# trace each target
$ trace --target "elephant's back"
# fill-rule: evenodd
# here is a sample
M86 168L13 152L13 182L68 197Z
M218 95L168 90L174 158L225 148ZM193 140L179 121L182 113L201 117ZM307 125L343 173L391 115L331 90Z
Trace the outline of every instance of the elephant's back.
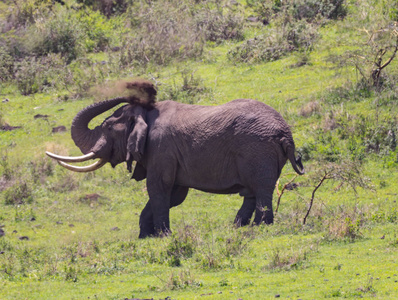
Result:
M223 134L229 135L232 134L236 136L241 134L249 136L253 136L261 139L266 138L284 137L291 138L291 133L289 127L281 115L274 109L264 103L251 99L237 99L222 105L212 106L191 105L170 101L164 101L156 104L159 111L157 122L170 128L187 133L194 132L199 135L204 137L214 135L219 136Z

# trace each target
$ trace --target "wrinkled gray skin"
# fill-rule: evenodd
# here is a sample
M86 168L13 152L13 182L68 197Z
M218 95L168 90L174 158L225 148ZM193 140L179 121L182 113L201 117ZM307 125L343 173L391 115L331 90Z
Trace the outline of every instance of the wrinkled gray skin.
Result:
M137 161L133 176L137 180L147 179L147 190L150 198L140 216L140 238L170 233L169 216L169 209L180 204L186 199L189 188L194 188L202 191L221 194L239 193L243 198L243 204L236 216L235 223L239 226L248 225L255 211L254 224L273 224L272 197L275 185L288 158L297 173L304 174L300 159L294 158L295 147L290 129L279 113L265 104L250 99L239 99L220 106L204 106L190 105L169 101L155 103L152 108L129 104L119 108L99 126L92 130L87 127L91 119L125 100L121 97L92 105L82 111L76 116L72 125L72 136L76 144L85 154L92 151L100 158L104 158L114 166L127 160L129 170L133 160Z

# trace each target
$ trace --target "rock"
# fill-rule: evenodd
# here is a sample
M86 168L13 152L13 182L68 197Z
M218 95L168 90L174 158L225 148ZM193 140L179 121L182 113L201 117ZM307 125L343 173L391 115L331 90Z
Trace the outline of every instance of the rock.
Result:
M58 126L53 128L52 129L52 133L64 132L66 131L66 127L64 126Z
M0 229L0 237L4 236L5 235L5 231L2 229Z
M259 18L257 17L249 17L246 19L250 22L258 22L259 20Z
M10 126L10 125L6 123L2 126L0 126L0 130L5 131L11 131L22 128L22 126Z
M21 236L20 235L19 240L29 240L29 237L27 236Z
M36 114L35 116L34 114L34 119L41 119L39 118L43 119L46 119L50 116L48 115Z

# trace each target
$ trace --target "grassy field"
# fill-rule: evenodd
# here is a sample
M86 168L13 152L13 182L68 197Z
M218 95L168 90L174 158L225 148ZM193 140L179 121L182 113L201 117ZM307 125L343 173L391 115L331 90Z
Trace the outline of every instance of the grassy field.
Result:
M0 128L0 299L302 299L345 298L398 299L398 152L396 142L398 131L398 63L393 53L397 38L398 4L395 0L375 1L352 1L344 1L345 14L295 18L296 11L285 7L278 1L265 1L267 10L256 1L221 2L203 1L158 1L148 2L122 1L111 9L81 1L66 1L65 5L41 1L19 1L0 4L3 33L0 40ZM280 203L273 226L235 228L232 222L243 200L238 195L214 195L192 190L183 204L171 210L172 236L139 240L139 215L148 199L145 183L133 181L124 164L113 169L107 165L93 173L79 174L64 169L44 155L45 151L66 155L81 155L70 136L70 124L77 111L107 96L94 94L89 89L132 77L145 77L157 84L159 101L167 99L201 105L218 105L237 98L253 98L268 104L278 110L291 126L296 145L303 156L306 175L295 178L280 198ZM194 41L178 36L186 42L173 52L162 52L152 35L142 33L147 18L154 25L158 19L169 27L168 18L173 11L185 30L194 30L182 7L194 7L189 16L208 19L206 24L228 25L222 34L204 26L206 36ZM68 26L66 19L79 25L80 44L64 53L54 46L45 52L37 33L47 34L46 27L55 31ZM260 45L249 48L253 56L249 62L230 55L251 39L269 36L271 41L275 34L281 52L294 49L274 59L258 59L269 52ZM302 37L296 29L298 48L282 47L284 41L275 30L279 25L316 30L318 37L308 43L309 31ZM387 49L381 61L393 60L384 70L376 87L371 80L371 72L378 49ZM274 200L274 209L284 186L294 178L293 168L287 163L282 173ZM372 44L367 33L380 28L387 34L374 40L378 47ZM153 46L153 52L135 46L137 36ZM66 132L52 132L56 126L65 126ZM313 205L304 225L303 221L313 197ZM105 115L96 119L90 126L101 123ZM149 8L152 15L137 12L138 7L143 11ZM213 9L223 13L211 19ZM265 18L271 25L263 25L260 18ZM258 17L258 22L247 21L252 16ZM327 179L314 191L324 175ZM11 60L13 71L6 75ZM21 52L15 54L14 43ZM123 50L110 50L115 45ZM12 130L7 126L21 126Z

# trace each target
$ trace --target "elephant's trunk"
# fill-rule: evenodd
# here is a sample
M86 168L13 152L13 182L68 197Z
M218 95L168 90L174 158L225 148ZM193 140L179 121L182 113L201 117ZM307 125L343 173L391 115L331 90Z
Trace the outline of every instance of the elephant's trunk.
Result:
M85 108L78 113L73 120L71 128L71 135L77 147L85 154L89 153L91 149L95 144L101 136L101 130L98 126L94 129L90 129L88 126L89 122L95 117L101 114L119 104L125 102L129 102L129 99L122 97L112 99L96 103L95 103Z

